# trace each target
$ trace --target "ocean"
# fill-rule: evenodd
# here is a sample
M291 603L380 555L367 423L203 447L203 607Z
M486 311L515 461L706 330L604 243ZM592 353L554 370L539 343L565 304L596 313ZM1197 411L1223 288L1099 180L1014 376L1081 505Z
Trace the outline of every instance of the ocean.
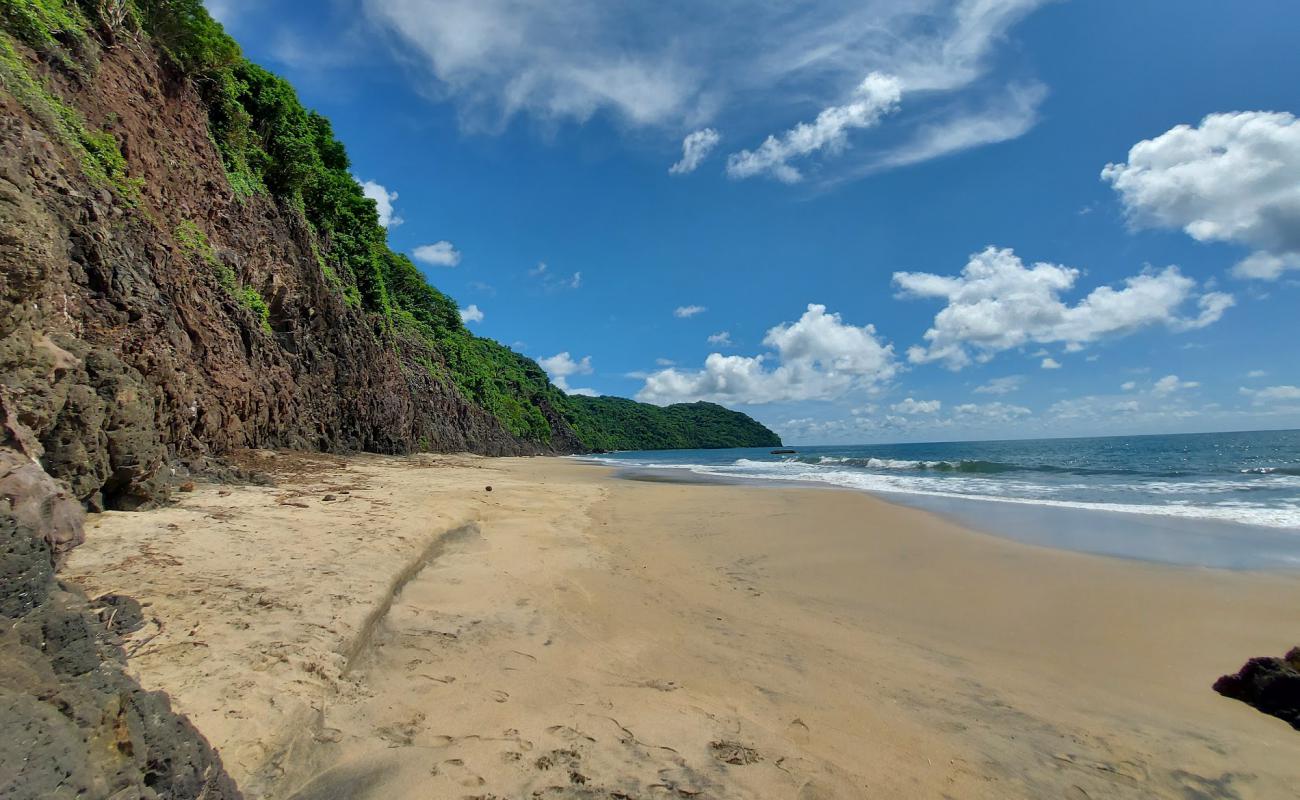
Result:
M982 530L1048 546L1185 564L1235 568L1300 567L1300 430L944 443L795 447L796 454L774 455L769 448L622 452L588 458L622 468L626 477L669 477L722 480L761 484L803 482L860 490L949 515Z

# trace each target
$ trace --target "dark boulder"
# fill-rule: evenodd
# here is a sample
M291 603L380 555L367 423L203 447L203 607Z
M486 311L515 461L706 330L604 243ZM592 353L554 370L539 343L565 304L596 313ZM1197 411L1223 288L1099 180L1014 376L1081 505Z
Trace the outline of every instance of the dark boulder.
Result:
M1292 649L1282 658L1262 657L1250 659L1237 674L1221 676L1213 685L1214 690L1222 695L1244 702L1260 711L1282 719L1300 731L1300 646Z
M0 635L0 797L16 800L43 798L199 798L233 800L241 795L213 749L187 720L173 711L165 693L144 691L127 673L118 637L139 624L142 611L134 600L109 594L91 604L81 591L58 580L53 569L61 554L80 540L82 509L73 496L12 445L21 435L10 438L10 447L0 446Z

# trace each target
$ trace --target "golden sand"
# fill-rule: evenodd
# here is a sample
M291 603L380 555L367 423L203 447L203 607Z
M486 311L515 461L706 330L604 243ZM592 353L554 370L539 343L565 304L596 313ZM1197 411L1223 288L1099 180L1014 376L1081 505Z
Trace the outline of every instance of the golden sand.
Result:
M147 688L164 689L216 747L251 798L654 797L771 798L1285 798L1300 788L1300 736L1284 723L1210 691L1212 681L1253 655L1282 652L1300 639L1300 576L1165 566L1043 549L971 532L935 516L846 491L617 481L606 469L559 459L325 457L252 454L259 466L279 476L276 488L203 485L166 510L95 517L66 574L93 593L121 590L147 603L148 626L131 636L131 668Z

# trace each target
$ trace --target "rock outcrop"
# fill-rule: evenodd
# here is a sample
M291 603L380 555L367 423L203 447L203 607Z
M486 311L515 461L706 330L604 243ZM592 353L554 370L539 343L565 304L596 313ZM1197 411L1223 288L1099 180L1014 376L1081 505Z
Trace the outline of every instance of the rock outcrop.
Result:
M9 447L0 448L0 732L0 797L17 799L203 798L232 800L241 796L213 750L189 722L172 711L166 694L145 691L124 672L125 658L117 639L138 617L139 607L126 599L111 596L100 603L106 613L98 616L81 591L57 581L54 570L62 552L80 540L83 509L75 499L24 455Z
M1294 647L1283 658L1269 657L1251 658L1237 674L1221 676L1213 685L1214 690L1227 697L1242 701L1262 712L1279 718L1287 722L1295 729L1300 730L1300 647Z
M19 58L94 130L105 130L118 144L134 182L129 191L109 190L86 177L80 155L12 92L0 90L0 375L0 402L5 420L21 420L34 438L28 448L90 508L139 508L166 497L168 478L176 462L245 447L404 452L417 449L507 454L581 450L581 444L560 418L550 420L559 433L546 445L521 440L428 369L443 357L427 343L391 330L378 330L374 319L350 305L316 258L321 246L298 212L267 195L238 196L231 188L208 130L208 111L189 82L171 73L148 43L99 47L92 70L71 72L46 65L29 53ZM265 299L265 318L243 304L221 281L232 278Z

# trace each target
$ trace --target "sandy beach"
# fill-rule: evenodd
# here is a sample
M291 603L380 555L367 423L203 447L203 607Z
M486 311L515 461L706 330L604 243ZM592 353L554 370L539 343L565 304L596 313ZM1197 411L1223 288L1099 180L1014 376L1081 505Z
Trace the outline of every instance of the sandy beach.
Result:
M142 600L149 623L129 638L130 668L146 688L164 689L216 747L248 796L271 798L705 797L716 798L1286 798L1300 785L1300 736L1285 723L1211 692L1211 682L1252 656L1279 653L1296 644L1300 575L1177 567L1039 548L963 529L937 516L850 491L620 481L607 469L561 459L484 459L466 456L338 457L252 452L242 459L276 478L274 487L201 485L164 510L94 516L64 575L92 593L123 592Z

